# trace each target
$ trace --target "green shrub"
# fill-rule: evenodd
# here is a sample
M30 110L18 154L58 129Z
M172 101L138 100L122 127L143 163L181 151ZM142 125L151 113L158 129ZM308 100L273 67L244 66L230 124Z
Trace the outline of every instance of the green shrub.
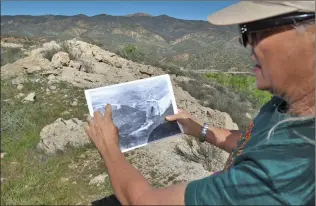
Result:
M243 101L247 99L250 101L258 108L260 107L270 99L272 95L270 93L256 89L256 78L251 76L244 76L228 74L220 73L209 73L204 75L210 79L214 80L222 85L230 88L234 91L240 94L242 102Z
M136 62L140 62L144 61L145 58L144 57L145 55L137 49L137 46L132 44L129 44L127 45L121 49L120 49L115 53L122 57L126 59L131 60Z
M23 51L19 48L1 48L1 66L6 65L4 64L12 63L24 57Z

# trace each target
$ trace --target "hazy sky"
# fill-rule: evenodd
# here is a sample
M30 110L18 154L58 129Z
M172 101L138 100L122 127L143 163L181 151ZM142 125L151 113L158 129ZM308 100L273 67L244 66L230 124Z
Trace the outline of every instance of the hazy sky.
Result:
M118 15L125 15L140 12L147 13L155 16L163 14L177 18L193 20L207 20L207 16L213 12L237 2L238 1L1 1L1 15L44 15L48 14L61 15L69 15L84 14L88 16L91 16L99 14Z

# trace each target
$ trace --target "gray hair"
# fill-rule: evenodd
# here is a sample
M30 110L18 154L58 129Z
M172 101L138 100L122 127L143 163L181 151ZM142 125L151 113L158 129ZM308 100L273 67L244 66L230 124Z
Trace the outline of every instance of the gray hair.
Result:
M292 122L303 121L307 121L312 120L316 118L316 116L305 116L301 117L291 117L281 121L276 124L269 130L267 138L269 140L274 133L275 129L282 124ZM298 34L302 34L306 32L308 26L315 25L315 19L313 19L301 23L299 24L295 22L295 23L293 26L296 30ZM316 141L309 138L301 134L295 130L292 132L306 141L311 144L316 145ZM314 128L315 130L315 126L314 124Z

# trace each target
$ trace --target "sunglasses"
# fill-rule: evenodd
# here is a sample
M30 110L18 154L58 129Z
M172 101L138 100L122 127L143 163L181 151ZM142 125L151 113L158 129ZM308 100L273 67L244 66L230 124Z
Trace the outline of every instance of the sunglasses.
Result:
M280 28L282 28L282 26L287 26L313 19L315 19L315 13L304 13L297 12L289 14L283 15L282 15L275 17L268 18L266 19L253 22L244 24L240 24L239 27L240 36L239 41L244 47L247 47L248 42L257 42L262 39L276 33L280 31Z

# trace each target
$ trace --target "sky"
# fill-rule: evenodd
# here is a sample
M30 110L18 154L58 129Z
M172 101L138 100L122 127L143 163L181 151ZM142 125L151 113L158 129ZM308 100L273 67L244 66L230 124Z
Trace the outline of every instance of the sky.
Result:
M46 15L50 14L55 15L66 15L68 16L80 14L84 14L90 16L101 14L105 14L117 16L131 14L139 12L146 13L156 16L164 14L176 18L190 20L207 20L207 16L216 11L237 2L238 1L1 1L1 15Z

